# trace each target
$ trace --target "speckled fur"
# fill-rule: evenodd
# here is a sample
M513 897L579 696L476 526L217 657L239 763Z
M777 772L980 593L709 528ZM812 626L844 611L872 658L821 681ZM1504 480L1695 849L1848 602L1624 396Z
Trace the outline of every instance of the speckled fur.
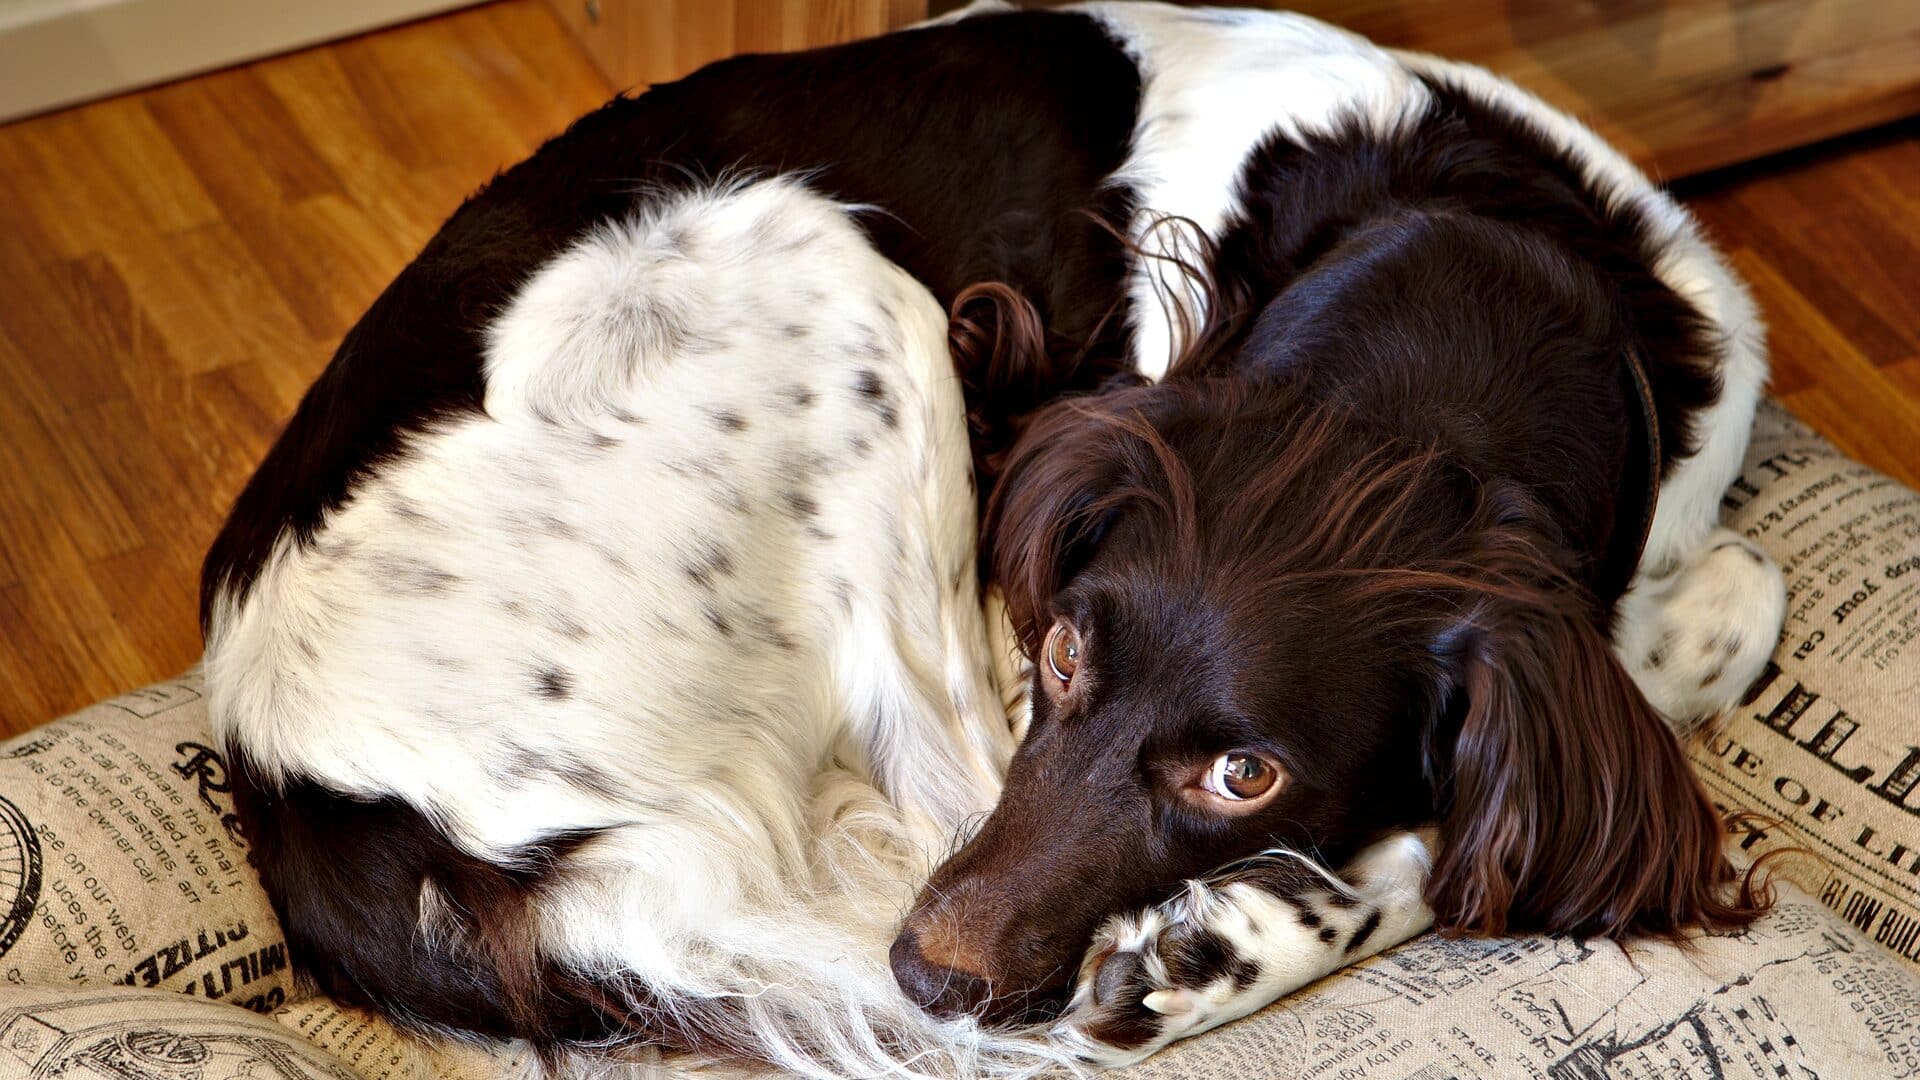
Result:
M883 956L894 918L960 821L990 805L1011 743L988 666L973 561L969 454L941 311L925 289L872 250L849 211L787 179L681 193L593 231L535 273L488 329L486 410L418 433L303 545L283 541L242 602L216 605L206 657L215 726L268 784L308 783L361 799L403 799L471 856L506 867L556 833L588 837L545 870L535 933L539 956L570 971L637 977L651 996L734 1000L740 1030L717 1033L797 1070L877 1069L916 1037L966 1048L965 1025L937 1024L897 998ZM417 900L420 947L460 939L462 922L427 879Z

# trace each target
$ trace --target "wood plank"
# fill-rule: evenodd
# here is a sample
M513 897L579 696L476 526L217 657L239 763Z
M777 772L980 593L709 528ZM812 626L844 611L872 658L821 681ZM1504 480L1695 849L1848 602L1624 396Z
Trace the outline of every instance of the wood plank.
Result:
M1920 401L1903 396L1899 386L1864 355L1840 328L1826 318L1813 301L1794 288L1765 256L1749 247L1732 252L1734 265L1762 298L1774 326L1776 367L1797 366L1803 373L1800 387L1779 393L1786 405L1845 450L1910 485L1920 486ZM1781 327L1793 327L1792 333L1783 333Z
M32 214L58 257L72 258L101 251L122 234L153 231L152 222L105 157L113 148L103 146L81 131L78 114L67 112L18 124L6 152L0 155L0 168L11 174L27 211ZM91 212L83 216L62 212L75 201L86 205Z
M471 189L608 96L610 89L543 3L519 0L0 127L0 318L0 566L0 735L177 671L198 654L196 583L200 559L235 495L346 328Z
M1654 0L1623 4L1523 2L1504 0L1307 0L1281 5L1325 18L1385 43L1484 64L1585 120L1658 176L1685 176L1920 113L1920 5L1892 0Z
M590 0L550 0L551 7L590 55L609 83L625 91L679 78L712 61L739 53L796 50L879 34L926 18L925 0Z
M140 301L142 312L173 362L164 372L147 371L164 381L168 376L188 375L251 360L284 361L301 356L325 355L331 346L310 336L230 224L221 220L144 243L123 243L105 256L119 277Z
M0 69L10 76L0 87L0 119L12 119L269 55L447 9L468 0L329 0L325 3L261 3L256 0L156 0L139 3L66 1L53 3L7 2L8 31L0 37Z
M0 728L11 734L49 718L39 707L66 709L143 683L163 657L143 657L129 640L95 582L90 569L91 560L75 547L73 526L57 515L25 514L0 518L11 541L11 553L18 558L19 583L4 590L0 616L8 630L0 668L26 681L25 693L10 680L0 704Z
M1911 215L1915 173L1903 185L1886 171L1888 165L1920 160L1920 122L1909 122L1856 139L1825 153L1808 151L1686 186L1683 193L1714 237L1762 249L1772 269L1874 364L1891 363L1920 351L1920 298L1913 285L1920 280L1920 229Z

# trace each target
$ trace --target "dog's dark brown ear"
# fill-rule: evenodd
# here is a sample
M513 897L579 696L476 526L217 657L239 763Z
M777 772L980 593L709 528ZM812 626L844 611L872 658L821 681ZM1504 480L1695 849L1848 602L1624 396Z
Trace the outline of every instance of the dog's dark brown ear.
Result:
M1673 735L1624 670L1584 603L1566 604L1563 590L1512 586L1481 595L1479 611L1458 631L1455 676L1465 701L1444 799L1443 846L1429 884L1428 899L1443 932L1495 935L1518 931L1566 932L1584 936L1673 935L1686 927L1743 925L1765 909L1747 879L1734 886L1735 874L1721 850L1726 831Z
M990 492L1007 452L1018 433L1017 419L1035 410L1059 387L1055 386L1071 365L1051 356L1044 319L1030 301L1015 288L1001 282L979 282L957 293L949 308L949 351L965 390L969 436L977 481L983 497Z
M1116 516L1134 506L1164 517L1168 544L1191 543L1195 498L1191 476L1149 415L1164 415L1168 407L1151 386L1133 386L1054 401L1025 420L989 497L982 523L982 556L988 576L1004 590L1009 617L1030 655L1048 628L1047 608L1054 594L1082 568Z
M1113 413L1090 402L1067 399L1044 408L1029 419L1005 460L982 519L982 557L991 579L1002 588L1013 627L1031 655L1048 628L1047 608L1056 592L1084 564L1120 503L1121 469L1111 450Z

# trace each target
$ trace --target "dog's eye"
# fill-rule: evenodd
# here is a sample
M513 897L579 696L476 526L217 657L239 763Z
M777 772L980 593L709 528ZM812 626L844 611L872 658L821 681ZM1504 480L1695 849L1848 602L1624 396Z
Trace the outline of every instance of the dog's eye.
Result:
M1082 647L1076 630L1066 622L1057 622L1050 633L1044 649L1050 670L1064 687L1070 683L1077 669Z
M1278 770L1271 762L1258 755L1240 752L1222 754L1215 759L1209 768L1203 783L1208 791L1225 799L1236 801L1257 799L1273 789L1279 778Z

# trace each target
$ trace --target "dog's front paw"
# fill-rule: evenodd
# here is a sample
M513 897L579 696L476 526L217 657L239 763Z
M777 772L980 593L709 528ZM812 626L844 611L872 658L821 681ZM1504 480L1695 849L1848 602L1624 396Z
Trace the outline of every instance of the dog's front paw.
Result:
M1138 1062L1171 1042L1202 1032L1257 1009L1266 999L1250 1001L1262 975L1258 963L1208 924L1231 906L1220 894L1196 882L1178 899L1132 916L1115 918L1103 927L1083 964L1069 1010L1053 1030L1054 1037L1084 1059L1107 1068Z
M1777 642L1785 611L1784 583L1778 568L1758 546L1728 529L1717 529L1691 558L1666 576L1644 578L1621 600L1615 630L1616 651L1646 698L1682 732L1731 708L1764 668Z
M1193 881L1179 897L1143 912L1111 919L1098 933L1081 969L1068 1010L1052 1031L1055 1039L1084 1060L1107 1067L1131 1064L1172 1043L1247 1015L1329 973L1413 936L1432 923L1422 895L1435 841L1431 835L1402 832L1361 852L1338 879L1299 855L1273 851L1220 878L1217 887Z

